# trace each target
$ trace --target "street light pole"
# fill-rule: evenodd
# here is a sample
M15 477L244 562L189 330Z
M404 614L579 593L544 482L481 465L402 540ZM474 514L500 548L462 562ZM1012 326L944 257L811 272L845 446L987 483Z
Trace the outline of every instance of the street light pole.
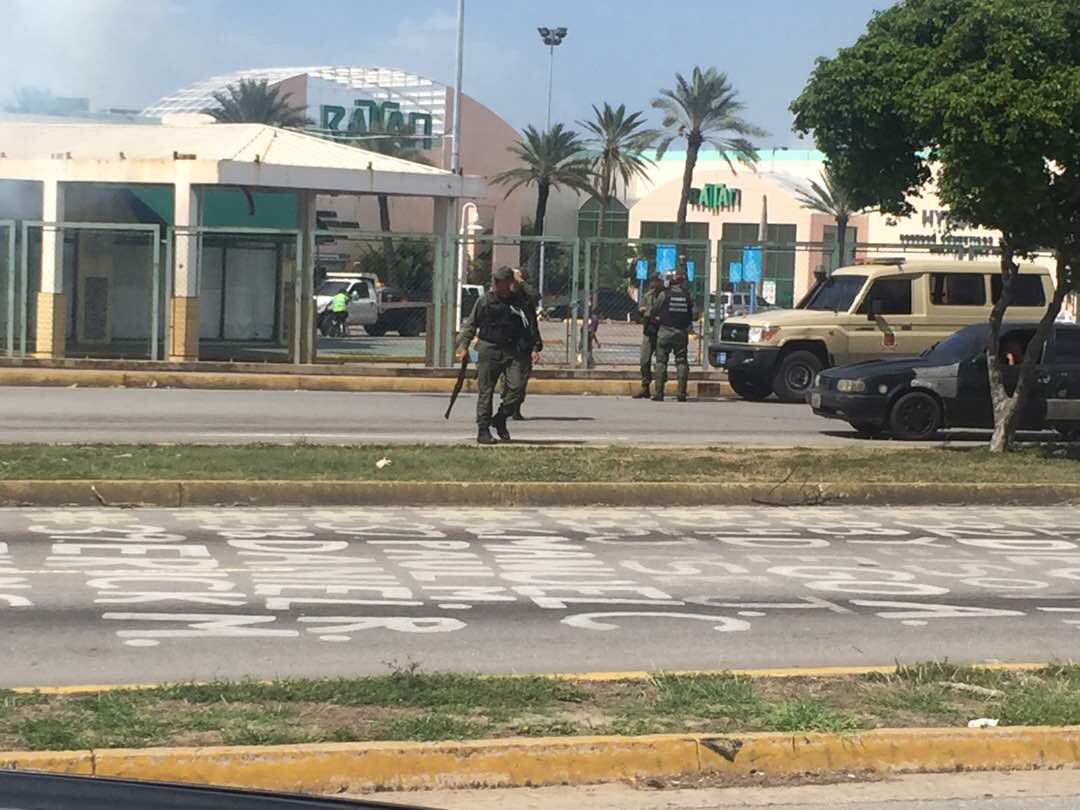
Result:
M539 27L538 30L544 44L548 46L549 50L549 75L548 92L547 115L547 129L550 129L551 125L552 93L553 79L554 50L556 46L560 45L567 35L568 31L565 27L549 28L545 27Z
M552 96L553 80L554 53L555 47L559 45L567 35L568 31L565 27L548 28L539 26L538 31L544 44L549 47L549 74L547 108L546 127L545 132L550 131L551 127ZM538 246L539 254L539 263L538 274L539 294L542 302L544 293L545 249L545 243L542 238ZM542 233L538 236L543 237Z
M459 0L458 5L457 33L456 68L456 77L453 114L452 147L450 166L450 170L455 173L459 171L461 154L460 149L461 121L463 65L464 27L465 0Z

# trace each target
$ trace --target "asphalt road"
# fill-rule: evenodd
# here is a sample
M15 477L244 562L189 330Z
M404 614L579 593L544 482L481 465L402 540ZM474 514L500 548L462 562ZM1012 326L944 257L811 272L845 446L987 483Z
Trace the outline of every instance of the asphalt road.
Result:
M930 659L1032 661L1075 658L1080 617L1080 509L753 509L624 510L620 509L481 510L452 508L269 510L0 510L0 686L375 673L415 663L429 670L500 672L561 672L874 665Z
M475 395L462 394L449 421L443 419L451 385L446 394L349 393L298 391L238 391L178 389L0 388L0 442L170 442L227 443L307 441L317 443L399 442L454 443L475 441ZM619 397L529 395L523 410L528 420L510 424L515 441L543 443L645 443L708 445L728 443L767 446L836 446L868 444L844 423L816 417L807 406L774 402L752 403L736 399L679 403L672 398L662 404ZM988 433L949 434L952 440L987 440Z

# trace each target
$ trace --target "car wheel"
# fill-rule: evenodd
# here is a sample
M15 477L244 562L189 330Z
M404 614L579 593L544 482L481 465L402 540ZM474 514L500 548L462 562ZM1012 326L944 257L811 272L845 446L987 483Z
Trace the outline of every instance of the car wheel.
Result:
M386 333L386 327L380 323L368 325L364 327L366 334L373 337L383 337Z
M398 330L399 335L403 337L417 337L421 332L421 326L416 320L409 320L400 328Z
M768 398L772 393L771 387L767 381L757 378L746 372L733 371L729 372L728 379L730 385L734 392L741 398L752 401L762 401Z
M810 351L793 351L782 359L773 380L773 390L781 401L791 403L800 403L806 401L806 393L812 384L815 376L823 367L821 360Z
M885 434L885 427L879 424L862 422L854 422L850 425L855 431L861 435L869 437L877 437Z
M921 391L912 391L899 398L893 406L889 415L889 423L890 431L895 438L902 440L926 440L931 438L941 426L941 409L937 400L929 394Z

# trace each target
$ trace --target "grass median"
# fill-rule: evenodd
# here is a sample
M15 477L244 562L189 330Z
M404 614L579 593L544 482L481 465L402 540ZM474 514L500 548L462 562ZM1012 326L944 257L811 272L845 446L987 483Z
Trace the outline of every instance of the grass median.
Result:
M389 481L648 482L681 481L831 483L871 482L894 483L917 482L1021 483L1071 484L1080 480L1080 446L1034 446L1006 454L993 455L981 448L934 448L896 449L896 445L870 444L866 447L835 449L657 448L634 446L563 447L509 446L490 448L467 446L408 445L317 446L313 445L59 445L29 444L0 446L0 480L74 480L97 479L150 480L385 480Z
M646 680L600 682L534 677L495 677L425 673L409 667L386 675L351 679L187 684L73 696L0 691L0 748L7 750L62 750L102 747L245 745L367 741L431 741L524 736L556 736L658 733L845 732L877 728L966 726L971 719L994 718L1002 725L1080 725L1080 666L1056 665L1030 672L1010 672L930 663L898 668L894 673L837 677L752 678L728 674L658 674Z

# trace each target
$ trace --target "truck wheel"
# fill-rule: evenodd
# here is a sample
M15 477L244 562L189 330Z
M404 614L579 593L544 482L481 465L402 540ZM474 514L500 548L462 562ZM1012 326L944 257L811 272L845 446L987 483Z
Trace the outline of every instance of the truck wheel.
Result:
M400 336L405 337L417 337L421 332L421 328L416 319L407 319L403 325L397 330Z
M330 332L331 320L327 314L323 314L319 316L318 327L320 334L324 337L328 337Z
M789 403L802 403L806 401L806 392L811 386L815 376L823 367L821 360L810 351L801 350L791 352L782 359L773 379L773 390L781 401Z
M929 394L921 391L912 391L899 398L889 412L889 430L896 439L914 441L931 439L941 425L941 409L936 399Z
M751 401L762 401L766 399L772 394L772 390L768 382L743 371L730 371L728 377L729 383L734 392L741 398Z
M1080 426L1073 424L1059 424L1054 427L1064 441L1069 442L1080 442Z
M366 333L370 336L377 337L381 337L385 335L387 330L384 324L377 322L377 323L365 326L364 328Z

